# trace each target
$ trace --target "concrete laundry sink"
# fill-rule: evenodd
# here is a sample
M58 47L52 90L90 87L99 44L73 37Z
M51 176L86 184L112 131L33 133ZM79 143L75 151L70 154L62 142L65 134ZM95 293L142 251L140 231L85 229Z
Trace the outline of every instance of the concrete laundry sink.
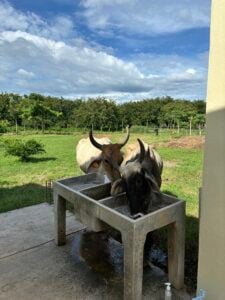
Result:
M110 227L117 229L121 233L124 250L124 299L136 300L140 300L142 296L143 256L144 244L148 233L164 226L168 226L168 274L169 280L175 288L179 289L183 287L184 277L184 260L185 238L185 202L169 195L163 194L161 203L158 207L153 207L151 212L139 218L134 219L130 216L127 204L126 194L124 193L117 196L110 196L111 183L105 183L106 179L104 175L97 173L92 173L85 175L61 180L54 182L53 186L54 194L55 218L55 241L57 245L62 245L66 243L66 221L65 214L67 201L74 205L76 218L85 225L94 231L103 231Z

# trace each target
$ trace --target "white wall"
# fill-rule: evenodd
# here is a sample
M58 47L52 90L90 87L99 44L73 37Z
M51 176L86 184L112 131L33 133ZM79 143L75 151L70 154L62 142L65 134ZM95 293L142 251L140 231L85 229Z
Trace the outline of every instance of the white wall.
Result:
M212 0L211 23L210 50L208 78L207 99L206 138L203 177L202 194L201 206L200 229L198 279L198 289L202 288L206 290L208 300L225 300L225 0Z

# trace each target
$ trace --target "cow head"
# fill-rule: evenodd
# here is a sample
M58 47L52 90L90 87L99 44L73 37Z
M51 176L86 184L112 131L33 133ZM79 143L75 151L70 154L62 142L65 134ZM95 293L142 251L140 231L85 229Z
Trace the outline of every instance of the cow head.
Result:
M104 144L102 145L97 142L93 135L92 129L89 133L89 138L93 146L97 148L102 151L101 156L101 160L100 167L106 174L109 177L110 181L114 182L116 180L121 177L119 167L121 164L123 160L123 156L121 150L122 147L128 142L129 136L129 127L127 127L127 134L123 142L119 144Z
M133 161L128 162L121 170L121 178L117 180L112 184L111 192L112 196L122 192L126 192L127 197L130 210L131 214L134 215L140 213L147 213L152 203L159 197L160 193L159 184L156 179L154 175L157 167L155 160L150 155L149 149L146 151L142 141L138 139L139 144L140 148L140 152L137 158Z

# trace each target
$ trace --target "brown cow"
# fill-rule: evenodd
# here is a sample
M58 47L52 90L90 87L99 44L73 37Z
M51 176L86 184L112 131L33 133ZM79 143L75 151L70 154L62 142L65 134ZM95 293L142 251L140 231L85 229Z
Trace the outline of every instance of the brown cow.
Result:
M129 129L127 126L127 134L123 142L121 143L112 144L110 140L107 138L98 139L94 138L92 130L89 133L89 138L84 139L80 140L77 146L76 150L77 156L77 160L80 167L85 173L98 172L106 174L110 181L113 182L119 178L120 178L120 174L119 167L123 160L123 155L120 149L128 142L129 136Z

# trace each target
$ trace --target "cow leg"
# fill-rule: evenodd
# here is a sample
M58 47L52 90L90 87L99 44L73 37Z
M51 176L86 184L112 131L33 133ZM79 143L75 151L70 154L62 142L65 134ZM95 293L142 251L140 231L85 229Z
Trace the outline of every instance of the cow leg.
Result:
M54 193L54 212L55 218L54 216L55 228L55 242L57 246L64 245L66 242L66 200L62 197L56 193Z
M124 299L135 300L140 300L142 297L142 289L143 267L143 251L144 247L145 237L140 234L134 233L136 232L130 233L126 232L122 234L122 238L124 250Z

